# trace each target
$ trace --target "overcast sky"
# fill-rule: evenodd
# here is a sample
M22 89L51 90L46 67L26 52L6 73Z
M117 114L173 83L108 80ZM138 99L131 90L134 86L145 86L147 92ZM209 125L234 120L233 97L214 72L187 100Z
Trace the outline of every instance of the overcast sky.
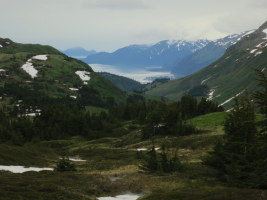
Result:
M33 43L48 44L60 49L65 49L79 46L84 47L89 50L94 49L98 51L112 51L118 48L131 44L151 44L166 39L185 39L189 40L202 39L216 39L231 34L257 28L267 20L267 0L0 0L1 11L0 12L0 37L7 37L17 42L26 43Z

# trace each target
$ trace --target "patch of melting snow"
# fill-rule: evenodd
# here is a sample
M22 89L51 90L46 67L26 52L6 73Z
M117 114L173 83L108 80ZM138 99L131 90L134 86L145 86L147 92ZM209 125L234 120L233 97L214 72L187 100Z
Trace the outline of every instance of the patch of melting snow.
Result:
M127 193L123 193L125 194L118 195L114 197L99 197L96 199L101 200L136 200L143 195L139 194L136 194L129 192Z
M201 85L205 82L209 80L211 77L210 77L206 79L204 79L201 83Z
M75 162L86 162L88 160L84 160L79 158L75 158L69 157L69 160Z
M209 95L208 93L208 98L206 99L211 100L213 99L213 94L214 96L215 89L211 89Z
M44 171L53 171L53 168L42 168L32 167L16 166L6 166L0 165L0 170L9 171L13 173L22 173L32 171L37 171L35 172Z
M72 91L78 91L80 89L74 88L68 88Z
M31 78L33 78L37 77L38 71L34 68L33 64L28 61L23 65L22 66L21 68L31 76Z
M146 151L150 149L151 148L137 148L137 151ZM160 149L159 147L155 147L155 149L156 151Z
M5 72L7 70L1 69L0 68L0 72Z
M109 177L109 178L111 182L115 182L122 179L121 177Z
M219 105L220 106L222 106L228 103L235 98L242 94L245 90L242 91L234 96L228 99L224 102Z
M256 49L254 49L250 51L250 54L252 54L258 50Z
M260 71L263 72L265 71L265 67Z
M263 53L262 51L259 51L255 53L255 56L259 55Z
M76 99L77 99L77 96L70 96L71 98Z
M88 84L87 80L88 82L90 79L90 75L89 77L90 73L91 72L83 71L77 71L74 73L80 77L80 79L85 83L83 84Z
M0 43L0 48L2 48L3 47Z
M46 59L47 61L48 57L47 55L35 55L37 56L33 56L32 59L45 61Z

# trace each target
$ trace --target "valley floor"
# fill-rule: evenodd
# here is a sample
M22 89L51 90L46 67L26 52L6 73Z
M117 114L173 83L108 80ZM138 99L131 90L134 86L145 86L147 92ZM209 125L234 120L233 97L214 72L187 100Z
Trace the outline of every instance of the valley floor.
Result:
M160 147L163 144L168 145L172 150L178 149L178 153L184 165L183 171L170 174L152 174L140 172L138 165L140 165L140 156L146 152L137 149L151 147L151 141L141 141L141 135L140 128L137 124L132 128L131 133L120 138L104 138L88 141L77 137L69 140L45 141L25 145L21 147L8 145L0 145L0 165L21 165L31 167L49 167L53 169L61 156L69 156L78 170L75 172L65 172L45 171L37 172L13 173L5 171L0 171L0 200L29 200L33 199L42 200L60 199L61 200L87 200L105 196L115 196L126 192L130 192L142 195L141 199L146 200L240 200L262 200L267 199L267 192L262 190L246 189L235 188L227 186L217 178L218 176L217 172L206 166L202 162L203 158L216 142L221 139L223 135L222 124L225 113L213 113L193 119L190 123L194 124L199 128L203 130L201 134L179 137L156 137L154 141L156 147ZM125 128L129 127L126 123Z

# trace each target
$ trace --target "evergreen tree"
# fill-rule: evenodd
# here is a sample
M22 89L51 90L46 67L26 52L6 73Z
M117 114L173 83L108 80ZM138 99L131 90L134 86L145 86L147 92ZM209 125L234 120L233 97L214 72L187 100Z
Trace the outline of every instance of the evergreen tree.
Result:
M224 175L225 180L235 185L244 186L249 186L253 183L252 178L254 175L255 153L255 149L257 132L256 128L255 119L254 106L249 97L247 95L235 99L235 103L234 107L232 111L227 117L224 125L225 135L224 142L217 145L207 160L206 163L216 168L221 171Z

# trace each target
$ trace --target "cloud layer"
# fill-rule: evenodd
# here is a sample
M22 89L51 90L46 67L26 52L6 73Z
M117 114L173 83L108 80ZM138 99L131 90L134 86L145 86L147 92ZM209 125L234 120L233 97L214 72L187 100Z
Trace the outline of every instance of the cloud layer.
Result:
M214 39L246 30L256 28L267 20L267 0L223 0L156 0L60 0L0 0L1 6L0 19L0 37L8 37L15 41L27 43L36 43L49 44L61 49L77 46L81 46L90 49L111 51L123 46L135 43L152 43L166 39L186 39L191 40L203 38L204 39Z

